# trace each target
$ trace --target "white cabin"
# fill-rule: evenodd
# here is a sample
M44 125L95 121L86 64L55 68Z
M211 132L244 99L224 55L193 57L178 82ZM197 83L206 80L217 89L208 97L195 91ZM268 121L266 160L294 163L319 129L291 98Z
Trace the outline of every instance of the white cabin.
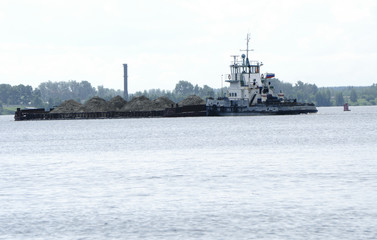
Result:
M230 74L228 74L226 82L230 83L229 88L225 96L231 100L248 100L251 106L259 102L265 102L267 99L267 95L274 95L274 90L272 86L268 83L267 77L260 73L262 64L257 61L250 61L248 56L249 48L249 35L247 35L247 49L245 50L248 54L242 54L241 56L242 60L238 60L238 56L231 56L234 58L233 62L230 66ZM284 95L280 93L279 98L283 101Z

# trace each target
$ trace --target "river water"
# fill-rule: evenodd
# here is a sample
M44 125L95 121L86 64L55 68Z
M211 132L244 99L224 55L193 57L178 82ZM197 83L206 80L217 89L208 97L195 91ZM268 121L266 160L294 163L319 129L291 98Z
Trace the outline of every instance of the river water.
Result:
M285 116L224 117L84 120L28 121L14 122L12 116L0 116L0 239L377 239L377 106L367 107L351 107L351 112L344 112L341 107L320 108L317 114Z

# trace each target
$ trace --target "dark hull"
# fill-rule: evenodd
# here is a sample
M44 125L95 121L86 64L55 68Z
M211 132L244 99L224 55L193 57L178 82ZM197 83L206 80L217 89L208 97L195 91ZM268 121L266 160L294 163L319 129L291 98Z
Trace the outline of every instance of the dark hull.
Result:
M267 115L292 115L303 114L314 113L318 112L314 104L298 103L293 104L275 104L277 105L259 104L251 107L243 106L222 107L212 106L207 106L207 116L244 116Z
M168 117L195 117L206 116L206 105L191 105L182 107L166 108L165 110L153 111L130 111L126 112L122 111L96 112L83 112L61 113L53 113L49 111L45 111L44 109L35 109L25 110L17 109L14 117L16 121L31 120L62 120L85 119L96 119L129 118L145 118Z

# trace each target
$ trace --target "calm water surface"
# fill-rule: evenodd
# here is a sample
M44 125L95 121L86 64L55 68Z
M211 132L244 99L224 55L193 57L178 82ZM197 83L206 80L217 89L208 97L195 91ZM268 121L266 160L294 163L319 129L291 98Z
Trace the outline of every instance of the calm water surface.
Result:
M343 112L342 107L319 108L319 113L310 115L280 116L143 119L34 121L14 122L12 116L0 116L0 239L377 239L377 107L352 107L350 112Z

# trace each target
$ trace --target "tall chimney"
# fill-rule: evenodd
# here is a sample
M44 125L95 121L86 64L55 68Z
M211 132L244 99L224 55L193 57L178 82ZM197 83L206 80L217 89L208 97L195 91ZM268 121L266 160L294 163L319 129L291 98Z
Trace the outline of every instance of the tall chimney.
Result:
M127 102L128 100L128 69L127 64L123 64L124 70L124 98Z

